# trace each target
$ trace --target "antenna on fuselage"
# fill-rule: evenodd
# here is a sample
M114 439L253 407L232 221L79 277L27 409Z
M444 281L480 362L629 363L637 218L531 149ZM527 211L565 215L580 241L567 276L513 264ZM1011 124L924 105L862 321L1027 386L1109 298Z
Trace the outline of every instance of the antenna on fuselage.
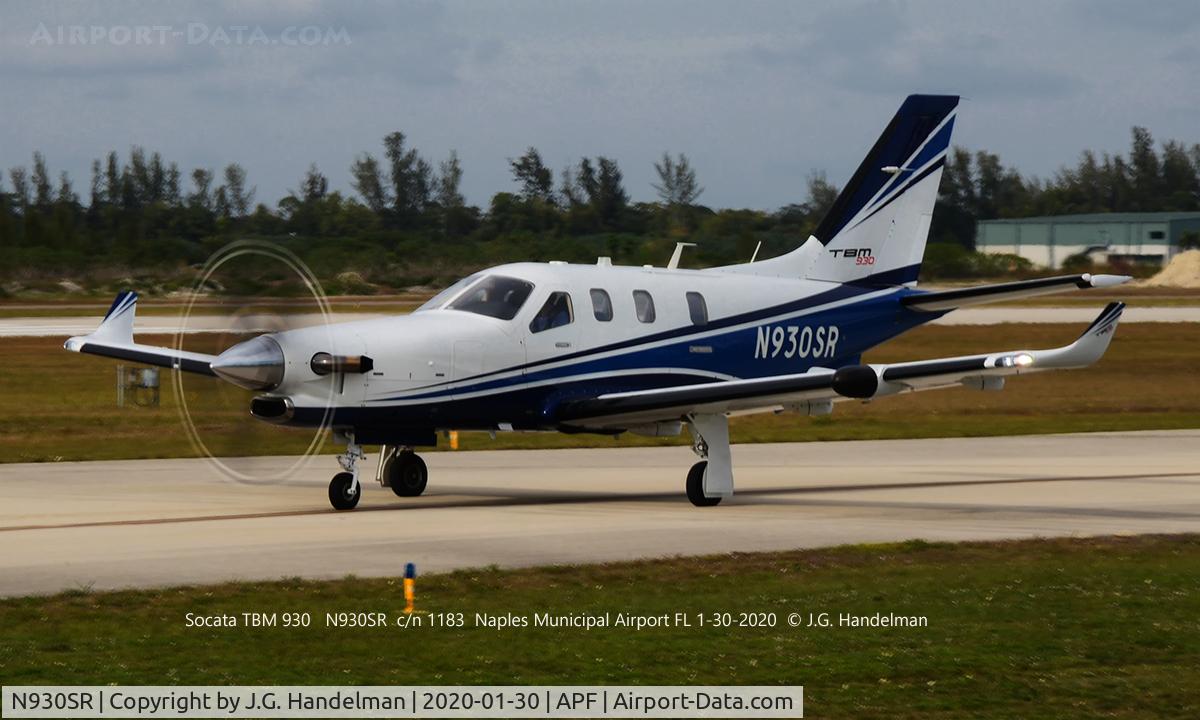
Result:
M685 247L694 247L697 243L683 242L677 242L672 256L667 266L667 269L675 269L678 267L682 254L682 252Z
M753 263L755 261L760 249L761 249L762 241L760 240L757 244L752 256L749 261L749 263Z

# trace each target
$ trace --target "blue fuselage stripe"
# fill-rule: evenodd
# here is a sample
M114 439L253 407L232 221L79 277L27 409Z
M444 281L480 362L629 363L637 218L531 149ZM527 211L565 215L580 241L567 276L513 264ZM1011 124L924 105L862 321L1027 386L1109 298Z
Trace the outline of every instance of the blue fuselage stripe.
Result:
M486 429L510 421L516 429L547 429L556 427L555 410L563 401L593 397L609 393L711 382L712 373L742 378L753 378L804 372L814 367L834 368L859 362L863 351L943 314L907 310L898 300L913 291L900 289L893 293L797 316L798 311L770 316L764 324L736 328L700 339L688 337L658 347L632 348L628 352L539 369L458 388L442 388L434 392L373 401L364 408L337 408L333 423L381 427L451 427L461 429ZM827 340L830 326L838 328L834 345L817 348L817 330L824 327ZM297 409L296 424L309 422L307 410ZM701 344L712 352L695 353L693 347Z
M687 326L668 331L629 339L573 353L492 371L458 381L449 381L428 387L438 387L455 383L475 382L498 375L581 358L628 348L632 348L675 338L682 338L738 325L788 314L856 296L879 291L886 282L882 281L874 286L863 284L843 284L809 297L774 306L715 320L704 326ZM455 391L462 392L468 391L461 386ZM426 395L406 397L422 397Z
M424 392L373 399L377 402L418 400L481 392L516 384L522 384L574 375L655 367L687 368L739 377L756 377L773 374L774 370L761 367L764 363L729 362L729 358L738 354L737 345L745 345L746 336L752 336L749 346L752 351L757 332L756 327L712 335L713 331L759 321L779 324L806 310L850 297L880 291L879 287L847 284L805 299L718 320L703 326L688 326L665 332L619 342L587 350L493 371L459 381L451 388L442 383ZM802 323L815 326L822 322L820 318L833 313L843 314L856 307L870 306L871 317L880 312L888 313L898 306L898 294L893 293L862 303L855 303L804 316ZM695 342L711 348L711 353L693 353L690 348ZM633 351L591 360L587 358L624 349ZM573 360L581 361L543 370L537 368ZM680 341L653 348L644 347L670 339ZM494 376L522 371L521 375L498 378ZM779 372L797 372L794 368Z

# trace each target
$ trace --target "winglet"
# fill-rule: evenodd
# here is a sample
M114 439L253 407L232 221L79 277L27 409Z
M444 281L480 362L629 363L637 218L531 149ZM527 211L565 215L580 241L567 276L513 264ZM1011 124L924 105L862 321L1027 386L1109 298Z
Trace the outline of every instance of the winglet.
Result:
M1124 302L1111 302L1104 309L1075 342L1065 348L1049 351L1039 358L1035 352L1035 367L1083 367L1098 361L1106 352L1115 333L1115 329L1126 306Z
M1125 308L1125 304L1121 302L1109 303L1077 340L1069 345L1052 349L1009 352L991 356L986 363L989 368L1013 368L1017 373L1044 370L1081 368L1093 364L1105 354L1112 340L1116 326Z
M1077 343L1086 341L1089 337L1102 338L1106 347L1111 340L1112 333L1126 306L1124 302L1110 302L1087 329L1081 335Z
M89 335L81 337L72 337L63 344L67 350L78 352L86 340L101 341L112 344L133 344L133 330L138 294L132 291L123 291L117 295L98 328Z

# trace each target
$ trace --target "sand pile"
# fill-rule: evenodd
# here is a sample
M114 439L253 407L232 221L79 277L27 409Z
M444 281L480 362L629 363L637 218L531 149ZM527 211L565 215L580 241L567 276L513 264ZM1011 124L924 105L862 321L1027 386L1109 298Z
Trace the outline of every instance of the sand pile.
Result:
M1144 286L1165 287L1200 288L1200 250L1190 250L1177 254L1164 269L1144 282Z

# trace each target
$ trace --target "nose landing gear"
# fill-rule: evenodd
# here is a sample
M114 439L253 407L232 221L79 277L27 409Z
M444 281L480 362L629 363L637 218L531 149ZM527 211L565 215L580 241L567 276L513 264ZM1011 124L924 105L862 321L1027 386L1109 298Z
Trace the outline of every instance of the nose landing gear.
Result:
M359 481L358 461L366 457L360 446L355 442L353 434L348 434L348 442L346 452L338 456L337 461L344 471L335 475L329 485L329 497L332 507L337 510L350 510L356 507L361 497L361 485Z
M333 508L337 510L350 510L356 507L361 496L361 487L355 479L353 473L343 472L335 475L329 484L329 499Z

